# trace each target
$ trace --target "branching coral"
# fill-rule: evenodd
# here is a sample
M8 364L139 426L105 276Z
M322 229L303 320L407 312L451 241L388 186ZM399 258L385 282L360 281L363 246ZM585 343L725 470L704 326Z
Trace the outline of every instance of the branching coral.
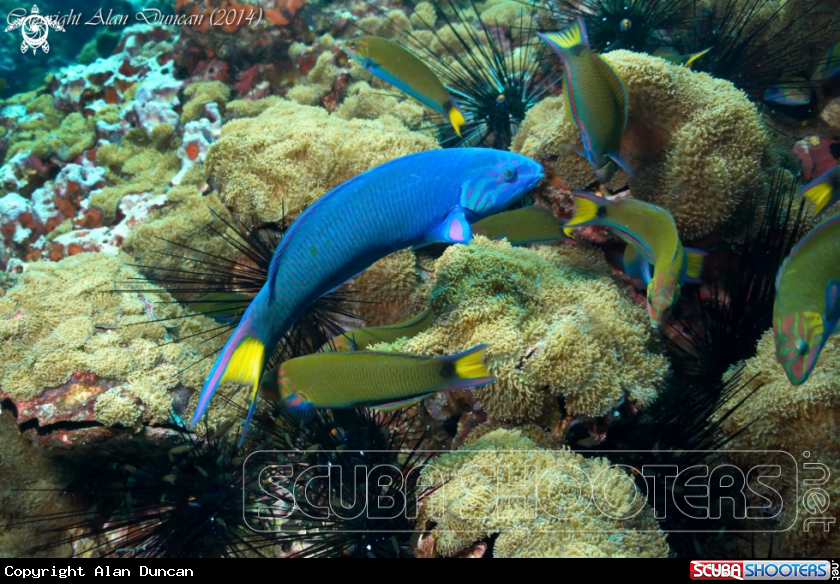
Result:
M569 413L595 416L604 415L625 396L642 406L652 402L669 370L666 358L649 350L650 332L644 310L630 301L613 280L604 261L593 252L574 246L544 247L535 249L513 248L505 241L492 242L478 235L470 245L451 246L435 264L430 303L436 315L434 326L413 338L375 349L429 355L453 354L483 343L489 344L485 358L490 372L499 379L496 383L474 391L487 412L498 420L534 419L542 412L548 394L563 396Z
M748 359L741 379L749 380L748 387L761 389L724 421L721 431L725 433L741 432L730 445L731 449L752 451L732 455L744 468L768 463L768 455L761 451L785 451L804 463L825 464L830 471L821 487L827 494L823 500L827 506L819 515L834 517L840 516L840 478L836 471L840 466L840 456L837 449L837 429L840 424L840 340L835 336L829 338L809 379L800 386L791 386L782 367L776 359L773 333L770 329L759 341L755 357ZM780 535L772 548L782 557L832 557L840 553L840 538L836 529L826 533L818 523L805 530L802 523L813 513L804 499L805 508L799 507L800 501L795 498L810 489L803 480L820 478L806 467L800 467L799 484L795 473L783 475L781 479L784 489L781 494L786 504L778 523L782 528L792 527ZM735 403L729 403L719 411L726 411Z
M212 323L200 317L159 322L153 320L183 315L182 311L166 293L114 293L140 275L117 259L100 253L85 253L55 263L41 262L32 264L0 301L0 392L17 404L20 418L49 416L43 423L65 420L98 420L105 424L136 425L140 420L155 423L168 422L173 406L173 392L194 391L201 387L211 364L206 361L189 369L206 351L218 348L219 340L202 347L203 331L212 328ZM177 342L177 338L197 335L186 342ZM213 415L210 424L219 423ZM110 388L123 385L119 391Z
M632 478L622 469L614 467L605 458L585 458L568 450L549 450L532 441L533 431L526 436L519 430L495 429L453 452L435 458L424 471L423 485L442 485L426 501L420 519L437 523L432 535L437 552L445 556L453 555L474 542L500 532L493 549L495 557L667 557L669 548L643 495L637 491Z
M616 51L604 55L623 79L628 97L629 122L622 139L621 153L634 171L633 179L619 171L609 185L616 188L628 183L633 196L665 207L673 214L681 234L687 238L700 236L720 225L731 215L746 193L766 180L762 169L768 159L769 141L755 106L731 84L651 56L624 51ZM530 110L511 149L546 162L569 190L584 189L597 179L588 162L573 151L569 144L582 144L579 130L571 121L561 98L548 98Z
M231 121L223 127L221 138L209 149L205 167L220 191L222 201L254 224L278 221L285 215L291 219L329 190L362 172L396 157L438 147L436 140L409 131L402 125L387 125L377 121L354 120L346 121L328 114L325 110L282 100L255 118Z

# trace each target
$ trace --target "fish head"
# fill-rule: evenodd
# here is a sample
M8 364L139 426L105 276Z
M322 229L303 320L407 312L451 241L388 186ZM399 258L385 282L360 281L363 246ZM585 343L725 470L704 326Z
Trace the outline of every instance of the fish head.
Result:
M658 328L663 321L669 310L678 299L680 294L679 275L676 270L667 270L660 274L656 274L651 280L647 289L647 306L651 324L654 328Z
M816 363L825 341L825 326L822 316L818 312L807 310L801 310L789 314L775 315L773 325L777 359L782 366L789 380L792 385L800 385L807 380Z
M541 165L529 157L511 152L481 148L465 148L460 151L469 157L466 178L461 185L460 206L476 215L475 220L500 212L538 185L544 176L543 169Z
M342 49L352 58L359 63L362 64L369 58L369 37L365 36L344 41Z

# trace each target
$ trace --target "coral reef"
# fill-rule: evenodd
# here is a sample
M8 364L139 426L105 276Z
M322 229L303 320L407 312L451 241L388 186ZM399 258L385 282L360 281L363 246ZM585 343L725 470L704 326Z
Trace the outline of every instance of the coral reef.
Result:
M812 503L796 499L811 488L805 480L817 481L822 473L800 466L799 473L784 474L781 479L784 489L781 494L786 503L777 524L789 529L778 535L773 544L774 555L781 557L832 557L840 552L840 537L836 528L826 532L819 523L805 530L804 522L811 515L837 517L840 513L840 477L836 471L840 466L836 429L840 423L840 340L835 336L828 339L812 374L804 384L792 387L776 358L773 331L769 329L759 341L755 357L747 360L742 377L751 389L761 388L723 423L721 431L727 433L741 432L729 445L729 449L759 451L729 455L744 468L768 463L767 456L760 451L777 450L789 453L801 463L825 464L830 471L826 483L820 486L826 493L823 500L827 507L816 513L807 507ZM725 411L735 403L729 403L719 411Z
M422 289L424 283L414 252L407 250L384 257L348 283L346 290L365 302L354 305L354 311L367 326L379 326L405 321L424 310L426 296Z
M436 315L433 327L415 337L386 345L376 345L375 349L429 355L453 354L483 343L488 344L485 360L489 370L499 381L473 391L493 419L516 421L536 418L542 413L550 396L563 396L566 410L573 415L602 416L625 398L642 407L654 400L669 370L666 358L651 351L651 337L644 309L633 303L614 281L605 262L596 253L577 246L544 247L532 249L511 247L506 241L493 242L477 235L469 245L450 246L435 263L429 303Z
M329 114L325 110L281 100L256 117L231 121L223 127L220 139L212 145L207 155L206 168L220 192L221 200L245 219L257 224L277 221L285 217L294 218L306 207L328 191L356 175L388 160L411 153L432 149L439 146L434 139L409 131L399 123L386 124L382 121L353 120L347 121Z
M455 452L438 456L424 470L423 485L443 485L425 500L420 520L436 523L431 535L436 551L441 555L452 556L477 541L499 532L494 548L494 557L667 557L669 548L650 509L637 491L632 478L622 469L614 467L605 458L585 458L568 450L547 448L541 445L537 432L499 428L470 441Z
M706 234L729 218L746 193L762 184L769 155L769 140L755 106L731 84L651 56L624 51L615 51L605 55L623 80L628 96L628 126L622 138L621 154L634 171L634 178L619 171L609 184L613 189L629 184L634 197L663 206L671 212L683 237L692 238ZM570 119L561 97L544 99L529 112L511 148L542 161L552 170L568 190L585 190L596 178L587 160L576 154L570 144L582 144L580 132Z
M0 396L15 403L19 424L35 418L42 427L64 421L91 422L87 429L55 431L34 438L50 447L89 445L111 436L144 430L144 424L167 424L172 412L187 416L190 395L201 387L211 364L208 360L188 369L207 352L219 348L219 340L205 344L202 332L214 326L200 317L154 322L159 319L181 316L184 311L165 293L117 293L113 292L136 279L135 286L145 287L137 272L115 258L102 253L85 253L57 262L33 263L0 301ZM150 438L168 437L167 432L148 427L146 434ZM92 422L110 426L118 424L130 429L105 428ZM210 415L211 425L219 423L216 415ZM177 339L197 334L184 343Z

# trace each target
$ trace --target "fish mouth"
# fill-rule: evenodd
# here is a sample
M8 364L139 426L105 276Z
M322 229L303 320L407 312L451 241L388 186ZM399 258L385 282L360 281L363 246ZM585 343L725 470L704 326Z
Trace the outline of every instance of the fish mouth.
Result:
M527 188L528 191L533 190L542 180L545 176L544 172L540 170L529 180Z

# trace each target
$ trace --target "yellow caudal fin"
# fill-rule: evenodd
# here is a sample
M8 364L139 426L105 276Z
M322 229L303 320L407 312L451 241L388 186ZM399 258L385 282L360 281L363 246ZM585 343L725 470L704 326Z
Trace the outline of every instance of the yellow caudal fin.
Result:
M710 51L714 47L709 47L709 48L691 55L688 58L684 64L685 67L690 68L695 61L703 56Z
M706 255L706 252L690 248L686 248L686 278L688 282L698 283L700 280Z
M482 362L483 355L486 345L479 345L459 355L455 355L455 363L454 361L456 375L461 379L466 380L473 380L487 378L491 377L485 366Z
M466 122L466 120L459 108L454 103L450 108L448 114L449 121L458 136L461 137L461 128Z
M568 50L582 45L588 48L588 40L585 25L581 19L577 19L575 23L557 33L538 34L544 41L555 49Z
M830 184L824 183L818 183L802 193L804 197L813 202L816 208L815 215L820 214L832 198L832 189Z
M567 229L584 225L593 220L598 216L599 206L592 198L597 196L586 193L582 193L574 192L574 209L572 217L564 226L564 232L569 233Z
M250 385L257 389L265 360L265 346L257 340L247 336L236 349L225 370L220 382L226 381Z

